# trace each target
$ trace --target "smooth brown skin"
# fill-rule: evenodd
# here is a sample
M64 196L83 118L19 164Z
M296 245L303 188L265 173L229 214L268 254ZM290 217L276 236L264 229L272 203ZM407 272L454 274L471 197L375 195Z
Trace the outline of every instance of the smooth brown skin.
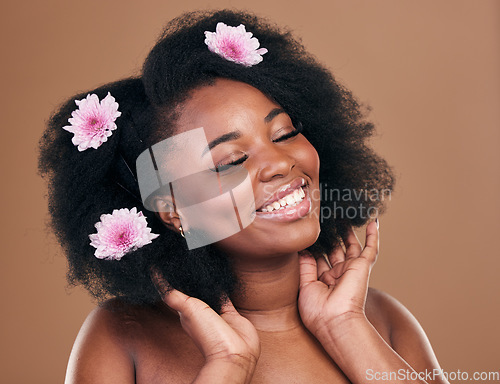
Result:
M366 245L363 250L352 229L344 242L346 249L339 247L326 259L298 252L314 243L319 233L319 218L312 213L294 222L278 223L258 218L241 232L218 243L218 247L234 259L235 271L245 287L245 294L234 295L224 306L220 316L199 300L174 290L164 296L164 303L149 307L126 305L114 299L92 312L85 322L75 343L68 366L66 383L291 383L364 383L367 368L379 372L405 369L422 372L440 368L424 332L410 312L389 295L367 287L371 269L378 255L379 237L378 225L372 221L366 228ZM297 177L305 177L311 190L319 187L319 160L315 150L302 134L278 143L274 139L293 130L289 117L283 112L266 123L263 118L278 106L253 87L243 83L219 79L215 85L197 89L183 105L177 127L177 133L204 126L208 142L229 131L240 130L241 138L215 146L211 153L215 163L235 161L245 153L249 158L243 163L251 177L257 208L273 191ZM168 228L178 231L180 220L176 213L163 212L158 214ZM160 292L167 283L154 277ZM313 211L319 209L319 200L313 199ZM444 379L438 378L435 383L447 383ZM170 204L158 198L157 204Z

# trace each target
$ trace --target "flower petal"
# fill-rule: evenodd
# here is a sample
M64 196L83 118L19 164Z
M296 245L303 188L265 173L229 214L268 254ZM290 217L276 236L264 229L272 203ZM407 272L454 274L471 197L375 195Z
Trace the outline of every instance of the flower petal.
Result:
M205 31L205 43L210 51L215 53L227 60L235 62L249 67L259 63L263 60L262 55L268 52L265 48L258 49L260 44L257 38L255 38L251 32L247 32L243 23L236 27L229 26L221 22L217 22L216 28L216 32Z
M81 100L74 100L79 109L73 111L68 121L71 124L62 128L74 134L72 139L72 143L77 146L79 151L83 151L89 148L97 148L102 145L117 127L114 121L122 114L118 109L119 105L108 91L108 94L101 102L96 94L90 94L85 98Z
M153 239L157 238L160 235L151 233L151 229L147 226L147 222L145 217L141 211L138 212L136 206L130 210L126 208L112 210L112 214L101 214L100 221L94 225L98 232L89 235L90 243L96 250L94 254L96 258L111 260L120 260L124 255L144 246L151 243Z

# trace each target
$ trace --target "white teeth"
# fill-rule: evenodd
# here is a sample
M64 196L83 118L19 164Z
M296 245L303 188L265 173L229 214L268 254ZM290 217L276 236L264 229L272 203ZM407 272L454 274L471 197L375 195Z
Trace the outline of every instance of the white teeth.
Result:
M305 197L305 193L302 188L301 186L299 189L299 191L300 197L303 198Z
M288 206L292 206L296 205L302 201L305 196L305 192L303 190L301 186L300 188L295 190L284 197L268 205L260 210L263 212L270 212L278 210L282 210Z

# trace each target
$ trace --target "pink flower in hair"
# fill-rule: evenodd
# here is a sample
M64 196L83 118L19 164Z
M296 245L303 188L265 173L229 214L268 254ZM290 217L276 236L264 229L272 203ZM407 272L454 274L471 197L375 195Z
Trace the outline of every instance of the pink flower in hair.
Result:
M257 38L253 37L251 32L246 32L245 26L241 24L237 27L228 26L220 21L216 27L216 32L205 31L205 43L211 51L226 59L248 67L258 64L263 60L262 55L269 51L265 48L259 48L260 44Z
M115 121L121 114L118 110L118 104L108 91L108 94L101 102L96 94L90 94L84 99L74 101L79 108L72 112L72 117L67 120L71 124L62 128L74 134L72 141L75 146L78 146L78 151L83 151L89 148L97 149L102 143L106 142L108 137L112 135L112 131L117 128Z
M152 242L152 240L160 235L151 233L151 229L147 225L146 219L141 211L137 212L137 208L130 209L124 208L117 210L113 210L112 214L104 214L100 216L100 221L95 224L98 233L88 235L91 241L90 245L96 248L94 255L99 259L114 260L120 260L124 255Z

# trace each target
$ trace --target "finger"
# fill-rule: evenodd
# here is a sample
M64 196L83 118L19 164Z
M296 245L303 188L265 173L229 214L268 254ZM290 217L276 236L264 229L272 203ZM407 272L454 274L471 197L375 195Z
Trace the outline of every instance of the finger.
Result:
M170 284L169 284L159 271L159 270L153 267L152 269L151 267L151 277L152 281L163 300L164 296L168 294L168 293L171 288Z
M369 223L366 229L366 238L365 247L362 252L360 256L367 259L373 264L376 260L378 255L379 249L379 228L378 219L370 223Z
M346 265L345 264L337 263L332 269L330 273L331 276L335 279L339 279L344 273L346 269Z
M175 310L179 315L182 313L187 314L193 311L202 309L208 305L199 300L191 297L172 287L157 269L151 269L151 278L163 301L169 308Z
M319 277L319 281L320 281L329 286L334 286L336 283L336 279L333 274L332 271L334 270L330 270L324 273Z
M331 269L331 265L330 265L328 260L325 254L322 254L317 260L316 258L317 266L317 278L319 278L323 273L327 272Z
M338 244L329 255L329 260L332 267L341 262L345 261L346 256L341 244Z
M163 297L163 301L171 308L179 312L186 312L188 308L188 302L190 297L183 293L173 288Z
M346 246L346 259L357 257L359 256L362 251L361 243L360 242L351 225L349 225L347 235L345 239L344 238L344 242Z
M233 313L238 313L229 297L228 296L224 296L226 297L222 300L221 311L221 316L222 314Z
M299 254L300 272L300 283L299 287L302 288L310 283L317 281L317 263L314 257L308 252L302 252Z

